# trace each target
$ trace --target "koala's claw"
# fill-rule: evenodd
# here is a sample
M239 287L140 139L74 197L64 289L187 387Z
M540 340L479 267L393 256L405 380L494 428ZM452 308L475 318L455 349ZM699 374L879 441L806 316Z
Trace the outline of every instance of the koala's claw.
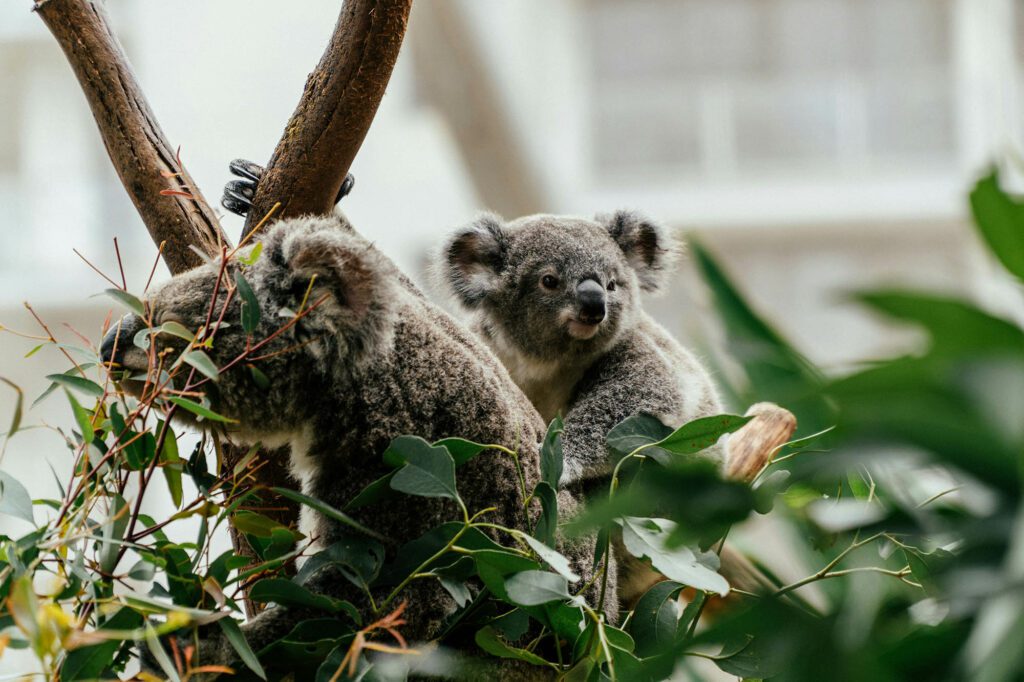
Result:
M221 201L222 206L229 211L241 216L246 216L250 210L257 186L265 171L264 167L244 159L236 159L229 163L229 172L242 179L229 181L225 186ZM334 202L336 203L349 194L355 185L355 177L349 172L343 181Z
M257 185L265 170L262 166L243 159L235 159L229 165L229 171L240 179L226 183L221 201L222 206L229 211L241 216L246 216L251 208Z

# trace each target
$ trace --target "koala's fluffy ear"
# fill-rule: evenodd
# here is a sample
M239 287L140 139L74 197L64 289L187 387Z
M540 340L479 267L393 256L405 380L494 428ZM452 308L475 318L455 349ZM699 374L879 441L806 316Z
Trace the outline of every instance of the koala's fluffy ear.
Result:
M478 306L488 295L498 287L500 274L505 269L508 246L508 236L499 217L493 214L483 214L470 224L459 229L448 238L443 247L441 276L464 306L471 308Z
M308 232L298 231L285 237L282 247L282 255L289 268L302 282L316 276L312 298L318 290L331 292L334 304L356 320L364 318L376 301L380 301L383 285L381 272L374 262L375 254L364 245L352 242L345 233L334 230L317 230Z
M612 238L622 250L637 275L641 288L646 291L657 291L665 282L670 271L681 252L681 244L674 240L664 227L634 212L621 210L609 215L598 215L596 221L605 226Z

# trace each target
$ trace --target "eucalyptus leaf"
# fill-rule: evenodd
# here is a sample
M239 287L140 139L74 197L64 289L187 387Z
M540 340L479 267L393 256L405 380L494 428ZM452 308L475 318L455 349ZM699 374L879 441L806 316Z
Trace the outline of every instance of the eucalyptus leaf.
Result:
M0 512L26 521L34 525L35 523L31 498L25 487L9 473L0 469Z
M299 492L274 486L273 491L278 494L305 505L332 519L379 540L384 540L383 536L360 523L346 514L323 502Z
M223 416L196 402L180 396L173 396L166 399L170 402L181 407L194 414L207 420L225 423L233 423L238 421L224 416Z
M514 574L505 581L505 587L509 597L514 603L526 606L539 605L556 601L581 601L578 597L574 597L569 591L567 578L546 571L530 570Z
M458 500L455 478L455 464L452 457L445 448L431 446L421 439L408 439L403 442L403 448L394 451L406 462L404 467L394 474L389 485L398 491L417 496ZM425 448L414 441L420 440Z
M123 290L110 288L105 290L104 293L140 317L145 317L145 309L143 304L139 298Z
M230 617L221 619L217 622L226 638L246 666L261 679L266 680L267 676L262 666L246 640L237 622Z
M676 530L676 523L666 519L626 517L621 520L623 545L635 557L649 560L655 569L670 579L706 592L714 592L724 597L729 591L728 581L717 573L718 559L713 552L702 552L685 546L671 547L667 541Z
M247 334L251 334L255 332L259 324L261 316L261 311L258 300L251 286L240 271L234 272L234 278L241 300L241 323L244 330Z
M201 350L191 350L185 352L182 356L182 361L188 364L207 377L215 381L219 378L219 370L217 367L205 352Z
M494 656L501 658L520 660L536 666L545 666L558 669L554 664L527 650L513 647L501 640L497 632L493 627L487 626L478 631L475 636L475 642L481 649Z

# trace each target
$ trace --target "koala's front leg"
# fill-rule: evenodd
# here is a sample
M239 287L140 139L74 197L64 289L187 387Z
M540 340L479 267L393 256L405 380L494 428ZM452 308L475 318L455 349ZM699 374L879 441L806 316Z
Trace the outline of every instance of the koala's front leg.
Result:
M241 216L247 215L251 208L257 186L265 171L264 167L244 159L235 159L229 165L229 171L241 179L230 181L225 184L221 202L222 206L231 212ZM335 201L336 204L344 197L350 193L354 186L355 180L354 176L349 172L342 183Z

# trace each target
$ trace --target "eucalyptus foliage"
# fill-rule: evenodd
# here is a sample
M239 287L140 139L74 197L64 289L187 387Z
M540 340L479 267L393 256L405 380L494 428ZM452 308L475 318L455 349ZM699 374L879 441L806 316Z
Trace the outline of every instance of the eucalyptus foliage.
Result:
M0 537L0 648L30 648L51 680L127 679L142 658L169 680L205 672L193 659L195 641L210 629L222 630L238 655L237 679L405 679L410 673L479 679L504 661L568 680L650 680L698 678L697 659L737 677L756 679L1020 679L1024 655L1024 428L1024 328L970 302L921 292L885 290L861 293L854 298L879 314L924 331L929 343L912 354L875 361L850 374L830 377L816 367L750 308L710 253L698 244L693 248L744 380L730 389L742 404L768 399L793 408L803 429L750 484L725 480L699 453L747 423L745 418L726 414L679 425L638 414L613 428L606 440L615 471L607 490L595 493L583 513L570 519L558 510L562 423L555 419L543 444L539 483L522 491L529 513L526 528L505 528L489 522L487 509L469 509L460 494L459 467L478 456L518 456L513 450L452 437L432 444L412 434L396 438L380 458L390 471L339 510L294 490L265 490L251 484L255 454L228 468L219 461L215 427L188 453L169 416L182 409L213 425L223 421L195 391L151 390L139 400L120 393L101 371L95 349L60 347L71 363L43 395L65 400L75 428L63 438L74 467L57 500L37 499L12 475L0 471L0 511L35 527L21 538ZM797 560L812 568L803 578L786 583L767 572L758 591L738 590L722 575L719 556L731 527L754 514L767 514L793 538ZM615 544L664 575L616 622L608 622L603 601L588 603L580 596L589 590L559 549L585 533L599 536L594 581L602 581ZM979 234L1011 276L1024 280L1024 205L1002 191L994 173L979 183L970 197ZM453 518L394 552L373 528L351 518L352 510L415 503L418 496L455 501ZM402 632L407 587L419 580L437 581L458 605L435 642L406 642ZM316 551L302 534L257 511L272 491L331 518L349 530L341 541ZM319 613L261 651L251 650L240 627L244 597L255 604L306 608ZM133 342L145 351L152 333L175 333L191 342L180 357L164 359L168 381L186 377L186 387L216 381L220 371L203 351L202 330L160 329L140 333ZM309 578L328 564L370 598L367 609L312 591ZM255 555L211 552L211 538L229 526L242 533ZM140 513L142 498L167 496L177 512L159 520ZM109 291L118 302L144 316L139 299L122 290ZM236 324L255 328L259 307L245 306ZM24 420L21 394L6 438L15 437ZM170 528L197 528L188 542L171 541ZM234 284L244 299L248 286L242 277ZM948 481L930 492L923 481Z

